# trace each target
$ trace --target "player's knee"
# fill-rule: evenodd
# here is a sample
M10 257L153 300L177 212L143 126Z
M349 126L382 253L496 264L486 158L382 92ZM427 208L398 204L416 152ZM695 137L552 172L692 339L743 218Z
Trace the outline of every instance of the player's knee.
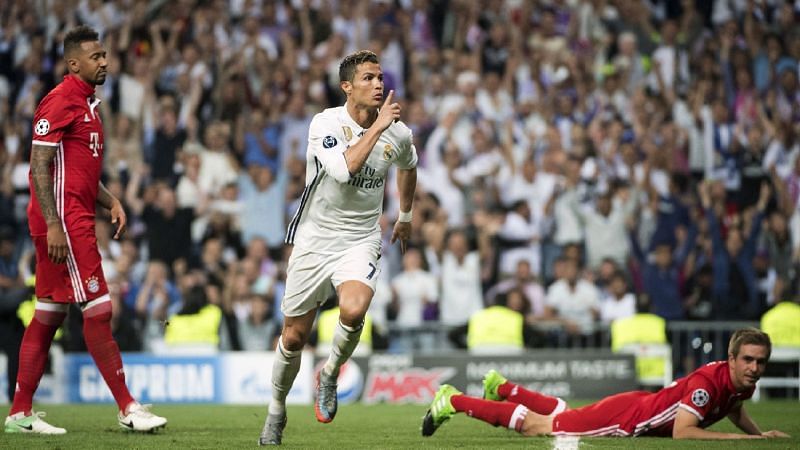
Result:
M340 302L340 310L339 317L342 324L349 327L358 328L363 324L369 305L371 297L359 297L357 298L351 298Z
M340 322L346 326L354 329L359 328L363 325L365 317L365 311L355 310L348 310L340 309Z
M291 329L284 329L282 334L281 339L284 349L291 351L297 351L302 350L306 343L308 336L304 333L297 329L289 328Z
M112 305L109 298L105 297L100 299L94 300L81 304L81 308L84 321L105 322L110 322L112 315Z
M34 313L34 318L39 322L45 325L57 327L61 325L67 313L68 308L68 304L37 302Z
M529 411L524 420L520 433L525 436L544 436L552 434L552 418L540 415Z

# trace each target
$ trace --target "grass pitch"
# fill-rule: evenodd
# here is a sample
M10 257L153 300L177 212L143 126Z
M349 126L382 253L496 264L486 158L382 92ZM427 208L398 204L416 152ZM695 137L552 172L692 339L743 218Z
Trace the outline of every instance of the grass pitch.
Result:
M41 405L40 409L47 412L46 420L55 425L67 428L69 434L52 437L0 433L0 449L93 449L97 448L130 449L189 448L203 449L255 448L265 417L266 407L205 405L155 406L154 411L169 418L168 428L156 434L139 434L124 431L117 426L115 405ZM460 414L441 428L430 438L420 437L420 424L426 407L407 405L342 405L334 422L327 424L316 423L312 406L289 407L289 421L284 436L284 448L402 449L419 448L556 448L554 438L524 438L508 430L493 427ZM719 448L762 449L800 449L800 401L766 401L757 404L747 403L747 409L763 430L778 429L793 435L791 439L731 441L675 441L659 438L596 438L580 440L576 448L698 449ZM731 424L727 421L716 424L714 430L735 431Z

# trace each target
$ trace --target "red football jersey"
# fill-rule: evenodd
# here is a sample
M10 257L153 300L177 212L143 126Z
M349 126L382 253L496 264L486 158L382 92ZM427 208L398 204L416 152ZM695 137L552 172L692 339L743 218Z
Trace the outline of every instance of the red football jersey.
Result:
M755 388L742 392L736 392L731 380L729 365L727 361L718 361L707 364L683 378L676 380L672 384L649 396L641 397L638 407L638 420L634 435L671 436L675 417L679 408L694 414L699 419L701 428L706 428L726 417L737 403L750 398Z
M87 227L94 227L95 207L102 167L104 136L98 108L100 101L94 97L94 86L73 75L66 75L64 80L44 97L36 109L33 122L33 144L56 147L57 151L51 168L58 214L66 231ZM29 227L32 236L46 235L47 227L35 194L31 178L29 173L31 200L28 206Z
M730 376L728 363L724 360L708 364L655 393L639 391L626 392L608 397L596 403L572 410L568 410L555 416L553 423L553 435L598 436L671 436L675 419L679 409L683 409L696 416L700 420L699 427L705 428L715 423L729 414L737 402L750 398L754 389L739 393L735 391Z

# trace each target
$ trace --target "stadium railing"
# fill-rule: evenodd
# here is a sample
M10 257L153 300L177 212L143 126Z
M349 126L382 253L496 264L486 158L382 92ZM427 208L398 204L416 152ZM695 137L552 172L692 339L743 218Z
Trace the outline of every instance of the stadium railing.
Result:
M776 377L778 376L763 377L758 381L757 388L753 395L753 401L760 401L763 388L782 388L797 389L798 397L800 401L800 347L773 347L770 362L779 363L793 363L797 365L798 371L798 376L791 375L784 377Z
M727 358L727 347L729 338L735 330L745 327L758 327L758 322L741 321L672 321L667 323L667 331L672 352L673 371L675 376L681 376L706 363ZM449 334L454 328L434 322L429 322L417 327L399 327L394 324L389 324L389 341L393 343L402 342L401 346L390 345L389 352L412 352L420 354L440 354L449 350L455 350L456 346L449 340ZM543 336L544 348L553 349L565 349L574 348L579 349L610 348L611 337L609 327L598 326L594 333L579 335L572 335L566 332L557 324L549 322L539 322L531 325Z

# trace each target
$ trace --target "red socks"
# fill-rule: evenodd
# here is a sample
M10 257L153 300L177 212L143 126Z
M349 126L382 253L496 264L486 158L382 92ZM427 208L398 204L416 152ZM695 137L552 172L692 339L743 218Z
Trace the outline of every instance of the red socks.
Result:
M87 348L116 401L120 410L124 411L129 404L135 401L130 394L125 382L125 376L118 346L113 337L110 324L112 306L110 300L100 303L86 307L83 312L83 332Z
M504 426L517 431L521 430L527 410L525 406L509 402L502 402L487 400L460 395L455 395L451 397L451 405L459 412L464 412L470 416L481 420L495 426Z
M497 393L507 401L524 405L532 411L542 415L549 415L554 412L559 405L559 399L528 390L520 386L510 382L506 382L498 387Z
M26 329L20 348L19 367L16 390L9 416L21 412L28 414L32 408L32 400L45 369L51 343L56 332L66 315L66 305L47 304L39 303L34 313L34 317Z

